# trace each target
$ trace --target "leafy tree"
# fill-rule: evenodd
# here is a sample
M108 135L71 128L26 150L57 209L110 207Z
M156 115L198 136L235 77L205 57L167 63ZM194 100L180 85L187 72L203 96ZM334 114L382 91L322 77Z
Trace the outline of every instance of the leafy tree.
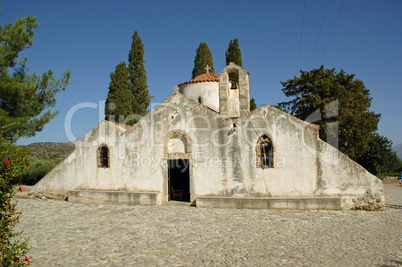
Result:
M116 67L114 72L110 74L111 81L109 85L109 90L107 98L105 105L105 119L111 121L115 121L128 124L133 124L133 122L127 121L127 116L134 114L132 106L132 96L130 90L130 85L128 71L127 67L125 62L120 62Z
M256 102L255 104L255 99L253 98L251 98L250 103L250 111L252 111L256 109L257 107Z
M392 149L392 142L387 137L379 135L377 132L369 143L369 150L357 159L357 162L367 169L370 172L375 175L380 175L389 172L398 172L402 166L402 162L395 153Z
M12 145L16 137L12 138L0 136L0 266L25 266L29 264L29 260L26 255L29 250L27 240L22 241L18 237L23 232L16 232L12 230L19 221L21 212L17 212L16 207L17 202L13 202L14 193L15 188L12 184L12 180L18 177L26 168L29 159L26 157L27 149L24 147L16 146ZM6 126L0 127L3 131Z
M236 37L233 41L231 40L229 44L228 49L225 53L226 63L226 65L228 65L232 62L239 66L242 66L242 58L241 51L239 47L239 43L237 38ZM238 73L233 73L229 75L230 80L235 82L238 83Z
M132 38L132 44L130 52L129 50L128 67L129 77L132 103L133 114L137 115L142 116L146 115L149 104L152 97L149 93L147 83L147 79L145 67L144 52L144 46L142 40L137 31L135 31Z
M215 73L214 67L213 64L213 59L212 54L208 45L206 42L201 42L199 46L196 50L196 55L194 61L194 67L192 73L192 79L193 79L199 75L206 73L207 73L206 68L208 64L209 70L210 73Z
M338 73L334 69L326 69L322 66L318 69L314 69L310 71L300 71L302 76L293 78L281 83L284 87L282 90L287 97L293 97L291 101L279 103L280 106L287 109L290 113L299 118L304 120L308 119L320 126L320 138L327 142L329 138L337 138L340 150L355 160L369 150L369 142L373 137L380 119L380 115L369 110L372 98L370 96L369 91L361 80L354 79L354 74L349 75L342 70ZM335 125L339 128L334 130L334 128L328 128ZM317 117L313 120L310 118Z
M10 22L0 27L0 126L8 125L0 130L0 135L10 137L14 137L18 131L19 137L23 136L30 137L35 135L35 132L42 130L44 125L57 115L58 111L52 111L48 108L54 107L56 103L55 95L65 89L69 82L71 72L68 70L59 81L55 79L51 70L48 71L39 76L35 73L29 75L27 65L28 58L19 59L19 53L33 45L34 30L40 26L32 14L22 18L17 18L15 24Z

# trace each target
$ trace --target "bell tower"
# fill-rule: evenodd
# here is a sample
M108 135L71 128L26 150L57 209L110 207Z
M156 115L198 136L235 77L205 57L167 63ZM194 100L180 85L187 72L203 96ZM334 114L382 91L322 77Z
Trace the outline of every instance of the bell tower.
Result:
M249 72L237 65L232 62L224 68L218 76L219 80L219 110L220 114L236 119L246 120L249 114L250 110ZM238 85L235 81L230 81L229 75L233 73L238 73Z

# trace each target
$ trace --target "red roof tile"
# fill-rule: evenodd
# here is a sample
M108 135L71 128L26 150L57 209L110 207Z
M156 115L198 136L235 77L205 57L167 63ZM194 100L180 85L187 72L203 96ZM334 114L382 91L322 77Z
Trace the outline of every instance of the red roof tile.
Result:
M213 73L205 73L207 74L202 74L194 78L193 80L184 82L179 84L178 86L185 84L195 83L206 82L219 82L219 79L217 75Z
M125 129L126 130L130 129L132 126L118 123L116 122L110 122L120 127Z

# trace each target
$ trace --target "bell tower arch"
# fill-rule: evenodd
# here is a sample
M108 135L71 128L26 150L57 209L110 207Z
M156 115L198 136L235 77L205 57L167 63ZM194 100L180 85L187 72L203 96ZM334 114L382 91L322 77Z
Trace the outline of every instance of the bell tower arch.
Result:
M240 118L245 121L250 111L250 100L249 77L249 72L237 65L232 62L224 68L218 76L219 80L219 110L220 114L233 118ZM238 73L238 85L235 81L230 81L229 74L233 73Z

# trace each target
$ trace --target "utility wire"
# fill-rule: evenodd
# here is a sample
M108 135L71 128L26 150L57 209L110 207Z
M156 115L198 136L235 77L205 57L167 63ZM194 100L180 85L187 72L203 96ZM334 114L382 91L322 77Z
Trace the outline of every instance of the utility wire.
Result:
M319 63L321 63L325 53L331 37L336 24L342 8L344 1L345 0L342 0L342 2L338 11L338 13L333 26L332 28L326 44L322 55L320 60Z
M323 24L325 20L327 10L329 2L329 0L327 0L327 2L324 13L321 23L321 25L319 31L319 32L316 42L314 49L313 55L311 59L310 66L309 64L309 69L311 69L311 67L316 51L318 43L322 29Z
M305 14L306 4L307 0L304 1L304 6L302 20L301 30L299 44L298 54L297 59L296 69L296 73L297 75L299 64L300 55L301 47L302 38L304 23Z
M263 141L260 135L257 131L252 122L252 121L246 112L241 104L240 100L239 102L240 106L243 112L247 118L251 125L257 135L259 141L262 143L264 142L264 139ZM263 151L262 151L264 155L266 154L265 147L264 145L263 147ZM261 165L264 170L264 164L261 164Z

